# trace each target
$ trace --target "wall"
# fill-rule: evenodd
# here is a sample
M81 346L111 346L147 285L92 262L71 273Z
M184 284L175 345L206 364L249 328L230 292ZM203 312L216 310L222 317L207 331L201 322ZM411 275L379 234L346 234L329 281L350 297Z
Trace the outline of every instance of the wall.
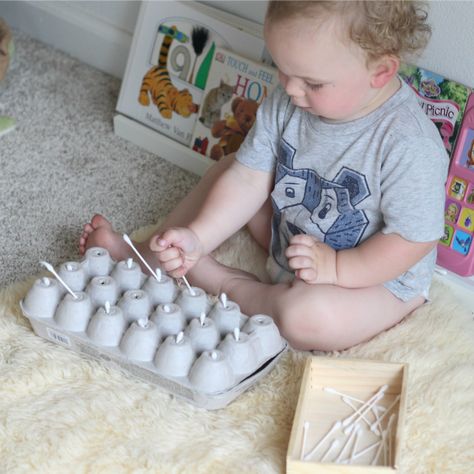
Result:
M0 15L12 26L18 28L31 36L54 46L81 60L117 77L122 77L140 4L138 1L0 1ZM474 87L474 54L470 51L474 43L474 1L430 1L430 20L433 27L432 41L422 57L417 60L417 64ZM222 0L201 2L260 23L263 22L266 2L262 0L254 1L228 1Z

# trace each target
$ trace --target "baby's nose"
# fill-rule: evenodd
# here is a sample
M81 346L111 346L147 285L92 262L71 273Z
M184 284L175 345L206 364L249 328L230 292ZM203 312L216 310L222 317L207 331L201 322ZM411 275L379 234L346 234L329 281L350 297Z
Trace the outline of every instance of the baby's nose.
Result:
M287 93L290 97L303 97L305 94L304 90L299 80L294 78L288 78L288 79L285 85L285 89Z

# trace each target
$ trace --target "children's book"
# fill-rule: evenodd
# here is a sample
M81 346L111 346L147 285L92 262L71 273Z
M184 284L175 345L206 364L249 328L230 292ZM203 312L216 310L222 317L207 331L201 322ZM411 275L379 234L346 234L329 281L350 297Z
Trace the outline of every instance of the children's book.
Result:
M413 65L403 64L400 69L399 74L413 89L416 93L418 97L420 105L428 117L434 122L438 129L443 140L447 152L451 156L453 151L455 142L460 128L467 100L471 91L469 87L427 70Z
M231 51L221 48L216 48L211 61L211 68L201 104L191 143L192 149L217 161L222 157L237 150L255 121L257 110L262 101L274 90L278 83L278 74L275 68L253 61Z
M256 36L250 28L240 28L226 21L231 15L223 15L218 10L190 1L158 1L154 2L142 2L117 106L117 111L189 147L196 119L197 119L214 52L219 47L224 47L258 61L271 63L271 58L265 48L263 38Z

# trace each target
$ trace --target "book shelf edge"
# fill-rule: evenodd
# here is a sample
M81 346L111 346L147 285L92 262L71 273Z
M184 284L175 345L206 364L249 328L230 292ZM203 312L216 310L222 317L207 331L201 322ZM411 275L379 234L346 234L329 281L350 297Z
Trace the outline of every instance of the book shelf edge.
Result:
M208 158L144 125L117 112L113 117L114 131L115 134L164 159L188 171L202 176L214 162Z

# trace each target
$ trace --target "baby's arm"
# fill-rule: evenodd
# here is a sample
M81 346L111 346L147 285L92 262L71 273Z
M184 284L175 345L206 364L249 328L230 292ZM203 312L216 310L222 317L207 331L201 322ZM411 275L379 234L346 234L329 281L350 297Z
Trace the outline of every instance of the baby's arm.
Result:
M172 276L178 277L184 275L202 255L208 254L247 223L261 207L270 193L273 180L272 173L252 169L235 161L218 177L208 194L203 206L198 214L187 228L172 228L167 230L156 240L152 240L150 245L151 249L158 252L158 257L166 271L170 272Z
M293 237L286 252L290 267L295 271L296 276L310 284L319 283L335 284L347 288L357 288L377 285L395 278L403 273L429 253L436 245L438 241L426 242L415 242L409 241L396 234L384 234L379 232L357 247L338 251L308 235L298 235Z

